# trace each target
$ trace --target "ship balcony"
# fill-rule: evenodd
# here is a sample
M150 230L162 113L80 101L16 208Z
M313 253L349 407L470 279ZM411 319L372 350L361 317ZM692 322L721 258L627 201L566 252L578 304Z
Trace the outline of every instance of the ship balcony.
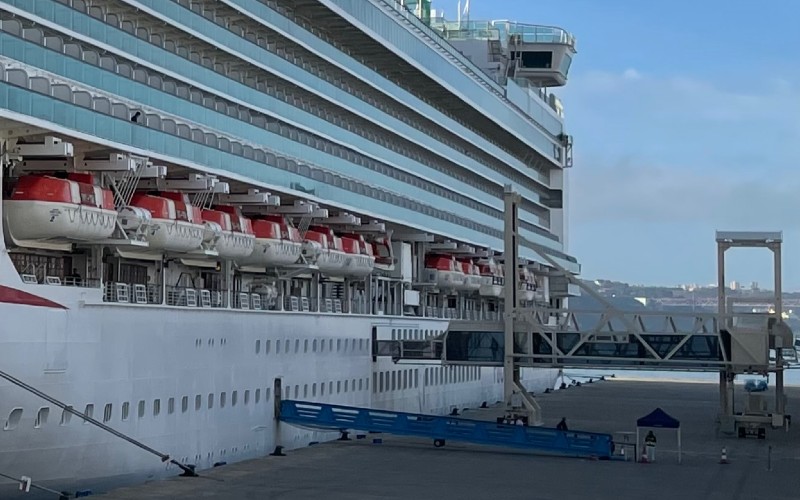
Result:
M562 86L567 83L568 74L576 48L575 37L561 28L523 24L506 21L496 21L492 23L497 27L501 34L500 40L503 45L509 61L507 77L527 80L532 84L539 87L549 87Z

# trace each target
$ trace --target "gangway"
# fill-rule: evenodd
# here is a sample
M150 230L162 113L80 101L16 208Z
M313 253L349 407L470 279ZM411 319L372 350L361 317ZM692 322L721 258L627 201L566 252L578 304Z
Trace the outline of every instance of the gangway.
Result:
M718 421L723 432L732 433L738 425L749 421L745 414L735 412L733 403L734 377L740 373L775 374L775 411L758 419L774 427L788 426L783 383L784 368L782 348L794 346L792 331L783 320L781 254L782 232L717 231L718 293L718 313L672 313L641 311L621 311L549 256L548 249L523 237L518 230L518 212L521 199L509 184L505 189L504 260L513 263L519 262L519 247L524 246L536 252L551 268L550 276L558 277L577 287L603 305L603 311L586 312L583 316L594 314L595 318L587 322L574 310L553 308L537 304L532 307L523 306L518 294L518 272L505 273L503 322L467 322L451 321L448 330L440 336L423 340L393 340L373 339L373 356L390 356L395 362L418 363L430 362L482 366L502 366L504 374L504 399L508 409L522 409L535 421L541 421L541 409L522 387L519 374L521 367L557 367L717 371L720 379L720 409ZM735 307L746 299L728 296L725 275L725 254L730 248L766 248L773 253L774 289L772 297L758 299L769 307L767 313L737 313ZM774 360L769 359L770 348L777 354ZM522 408L514 403L521 400Z
M549 428L506 424L480 420L390 411L294 400L280 400L278 419L283 422L307 428L336 431L356 430L433 439L435 445L441 446L448 440L508 448L524 449L541 453L575 457L609 459L612 454L612 436L608 434L577 431L561 431Z

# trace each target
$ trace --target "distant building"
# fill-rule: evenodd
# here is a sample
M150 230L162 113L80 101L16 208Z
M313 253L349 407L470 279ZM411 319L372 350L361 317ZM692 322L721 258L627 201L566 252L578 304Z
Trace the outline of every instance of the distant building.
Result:
M758 291L759 289L759 287L758 282L753 281L750 286L750 289L754 291Z
M740 283L737 281L731 281L730 285L730 289L735 291L736 290L740 290L741 288Z

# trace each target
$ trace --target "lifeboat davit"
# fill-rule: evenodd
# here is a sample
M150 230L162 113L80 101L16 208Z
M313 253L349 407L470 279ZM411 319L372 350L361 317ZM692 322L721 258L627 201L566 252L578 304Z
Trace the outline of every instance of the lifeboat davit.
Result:
M255 237L250 219L242 216L240 211L236 207L228 206L220 206L215 209L205 209L201 211L204 224L213 223L219 226L220 232L214 246L220 258L239 261L254 253Z
M130 203L134 207L147 210L151 216L145 237L151 249L163 251L178 252L188 252L198 250L207 236L200 209L191 205L186 194L178 193L166 193L162 196L149 195L141 193L135 193Z
M499 297L503 295L504 291L504 276L502 267L498 265L494 259L481 260L478 265L481 276L481 284L479 290L480 296L493 297Z
M481 277L478 268L471 260L466 259L457 261L457 264L463 272L465 277L463 286L459 289L469 291L478 291L481 285Z
M337 237L331 229L320 226L312 226L306 233L303 243L302 254L312 263L316 265L321 272L334 275L340 275L345 263L346 256L342 244L341 238Z
M298 230L287 223L283 216L268 216L264 219L256 219L251 221L255 235L255 244L254 251L240 263L244 265L263 267L279 267L293 264L297 262L302 252L302 242Z
M527 267L519 267L519 287L518 292L520 295L520 299L529 302L534 301L535 297L535 293L537 288L533 274Z
M375 267L375 258L373 254L372 246L367 243L362 235L356 234L347 234L341 236L343 249L346 254L346 259L345 264L342 270L342 274L361 277L370 275L373 271Z
M459 289L463 288L465 280L465 276L460 266L457 265L457 261L452 256L436 255L427 255L425 262L425 269L426 281L433 283L439 288L452 289Z
M101 240L110 237L114 231L118 215L115 209L111 191L94 185L91 174L71 174L69 179L63 179L41 175L26 175L19 179L10 198L3 202L3 212L7 229L12 237L19 240L48 240L52 239L88 241Z

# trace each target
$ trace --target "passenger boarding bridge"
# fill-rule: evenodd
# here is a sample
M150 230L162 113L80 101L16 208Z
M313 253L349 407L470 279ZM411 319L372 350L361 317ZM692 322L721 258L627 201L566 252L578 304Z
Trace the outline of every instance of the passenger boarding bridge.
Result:
M539 307L519 307L517 276L512 272L505 280L505 308L503 321L451 321L449 330L439 337L425 340L376 341L374 349L377 356L390 356L398 363L438 362L459 365L503 366L505 373L505 400L510 409L519 405L511 402L522 397L522 404L536 422L541 420L539 407L519 383L519 367L598 368L619 369L717 371L720 375L720 429L731 433L741 422L759 422L778 427L786 424L781 347L793 346L793 333L782 320L781 252L782 234L778 232L717 232L718 262L718 313L627 312L618 310L595 291L581 282L542 252L541 257L573 283L605 306L602 312ZM766 300L771 307L768 313L734 313L737 301L753 300L726 295L725 254L729 248L768 248L773 253L775 278L774 296ZM737 374L776 374L775 410L769 414L764 408L756 415L734 414L733 379ZM538 246L520 237L516 225L518 196L507 188L505 199L506 220L505 231L506 259L515 260L520 243L537 251ZM775 350L776 358L770 361L770 348Z

